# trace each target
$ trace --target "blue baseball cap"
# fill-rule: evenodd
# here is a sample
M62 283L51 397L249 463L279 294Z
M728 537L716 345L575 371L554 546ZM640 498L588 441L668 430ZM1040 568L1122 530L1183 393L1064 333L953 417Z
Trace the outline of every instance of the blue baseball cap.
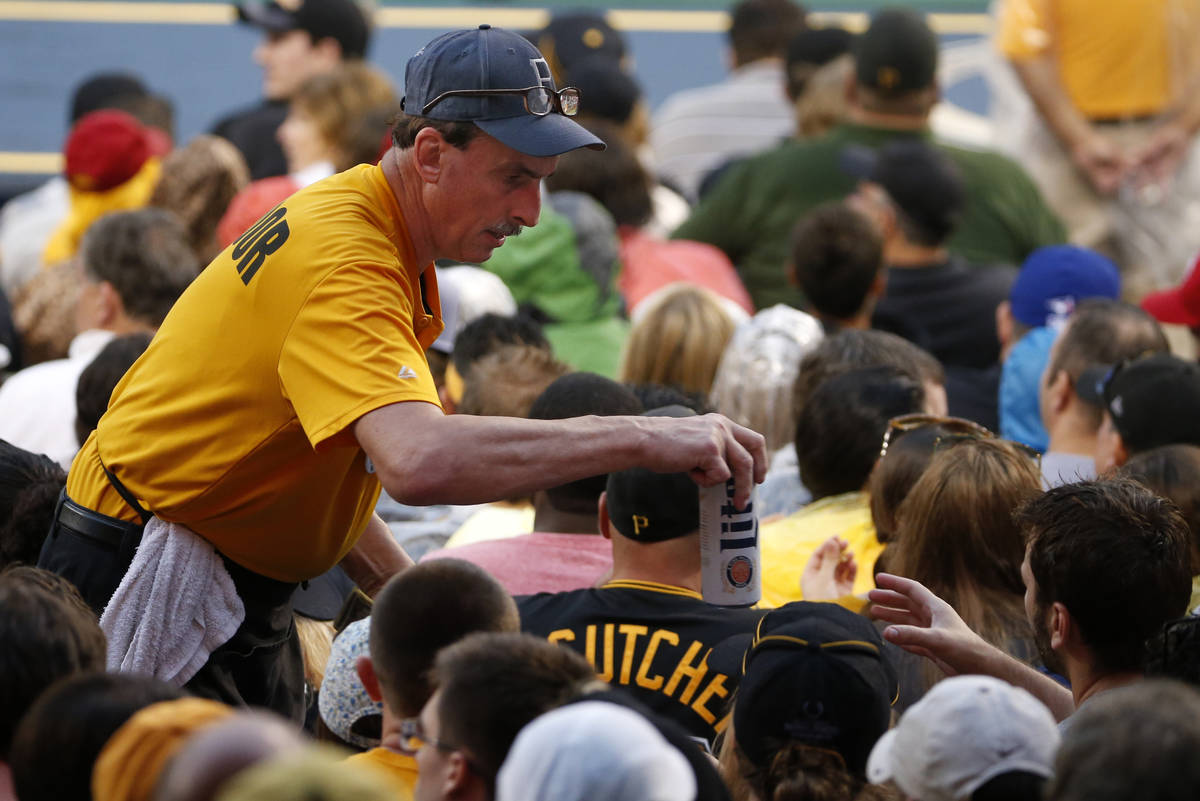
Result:
M438 36L408 60L405 75L405 92L402 107L407 114L441 120L472 122L492 137L523 154L538 157L554 156L582 147L604 150L604 142L556 108L541 116L531 113L519 90L541 87L557 93L548 62L535 46L518 34L484 24L477 29L456 31ZM443 96L446 92L512 90L513 94ZM427 112L423 110L437 100Z
M1010 303L1013 317L1028 327L1060 327L1081 300L1097 297L1117 300L1120 295L1120 277L1116 266L1110 260L1093 250L1071 245L1040 247L1026 259L1010 291Z

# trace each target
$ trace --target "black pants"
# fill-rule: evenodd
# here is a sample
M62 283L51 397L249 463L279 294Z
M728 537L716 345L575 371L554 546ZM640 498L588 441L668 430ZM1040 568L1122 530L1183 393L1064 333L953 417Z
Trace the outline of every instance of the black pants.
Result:
M245 608L245 619L232 638L212 653L207 662L184 687L195 695L234 705L266 707L299 722L304 718L304 672L300 646L293 620L291 598L296 584L277 581L253 572L221 556ZM144 526L103 515L73 502L64 493L60 498L54 521L39 557L38 566L58 573L74 583L97 614L101 613L130 566Z

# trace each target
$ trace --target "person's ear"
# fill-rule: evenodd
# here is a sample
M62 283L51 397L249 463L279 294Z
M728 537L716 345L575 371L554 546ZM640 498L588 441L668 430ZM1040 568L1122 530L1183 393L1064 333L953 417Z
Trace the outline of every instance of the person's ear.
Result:
M1011 310L1011 304L1009 300L1003 300L997 307L995 313L995 322L997 335L997 339L1003 349L1012 343L1014 328L1014 321Z
M1064 370L1059 370L1046 386L1050 408L1057 414L1061 414L1070 402L1072 391L1072 385L1069 373Z
M124 305L119 294L113 285L106 280L99 283L96 295L99 318L102 327L108 327L114 324L124 313Z
M369 697L376 702L382 702L382 694L377 675L374 669L372 660L366 656L360 656L355 663L355 670Z
M432 128L428 127L418 132L415 138L413 146L413 162L420 177L428 183L437 183L442 173L443 165L443 158L449 145L439 132Z
M1129 459L1130 455L1120 433L1114 430L1115 443L1113 455L1113 467L1117 468L1123 466Z
M880 269L868 287L867 294L868 298L878 299L883 298L886 292L887 278L887 273L886 269Z
M323 66L330 70L338 66L343 60L343 53L340 43L332 37L323 37L314 42L309 58L315 63Z
M1074 626L1069 612L1061 602L1056 602L1051 605L1048 627L1051 649L1060 650L1067 644L1074 633Z
M605 539L611 539L612 535L610 529L610 521L607 503L607 491L601 493L598 502L598 522L599 532Z

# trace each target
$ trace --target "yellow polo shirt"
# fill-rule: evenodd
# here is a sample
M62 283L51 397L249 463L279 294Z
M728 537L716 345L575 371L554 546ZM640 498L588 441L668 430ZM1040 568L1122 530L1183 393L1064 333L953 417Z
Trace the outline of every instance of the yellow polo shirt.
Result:
M348 757L346 761L357 768L362 767L380 776L389 782L396 794L396 801L408 801L412 800L418 773L418 766L414 757L383 747L379 747Z
M789 602L803 600L800 582L805 566L818 547L830 537L836 535L845 539L859 566L853 590L854 596L862 596L874 587L874 563L885 547L876 538L867 493L852 492L815 501L789 516L760 525L760 542L762 565L762 606L777 607ZM862 599L851 596L836 601L858 612L863 605Z
M439 402L423 351L442 330L435 273L430 265L417 264L399 206L380 167L360 166L311 186L284 201L222 253L203 272L176 303L148 349L115 388L109 409L73 463L66 493L82 506L131 521L136 515L107 482L101 461L159 518L188 526L235 562L275 580L298 581L314 577L340 561L364 529L381 488L349 426L367 412L399 401Z
M1200 2L1194 0L1003 0L998 13L997 44L1004 55L1016 61L1053 52L1063 84L1075 107L1089 119L1105 119L1151 115L1163 112L1179 97L1196 61L1193 54L1200 23Z

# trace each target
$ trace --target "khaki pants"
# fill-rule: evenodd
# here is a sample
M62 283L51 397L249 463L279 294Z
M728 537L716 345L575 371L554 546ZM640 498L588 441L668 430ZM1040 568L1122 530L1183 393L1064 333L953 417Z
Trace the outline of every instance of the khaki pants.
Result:
M1200 249L1200 157L1196 143L1169 185L1161 192L1139 192L1131 186L1124 187L1113 197L1099 197L1053 135L1035 114L1021 136L1021 159L1050 204L1066 225L1072 242L1107 254L1121 267L1125 298L1136 301L1149 291L1177 284L1184 277L1191 260ZM1100 126L1101 132L1123 147L1132 148L1146 140L1155 123L1149 120Z

